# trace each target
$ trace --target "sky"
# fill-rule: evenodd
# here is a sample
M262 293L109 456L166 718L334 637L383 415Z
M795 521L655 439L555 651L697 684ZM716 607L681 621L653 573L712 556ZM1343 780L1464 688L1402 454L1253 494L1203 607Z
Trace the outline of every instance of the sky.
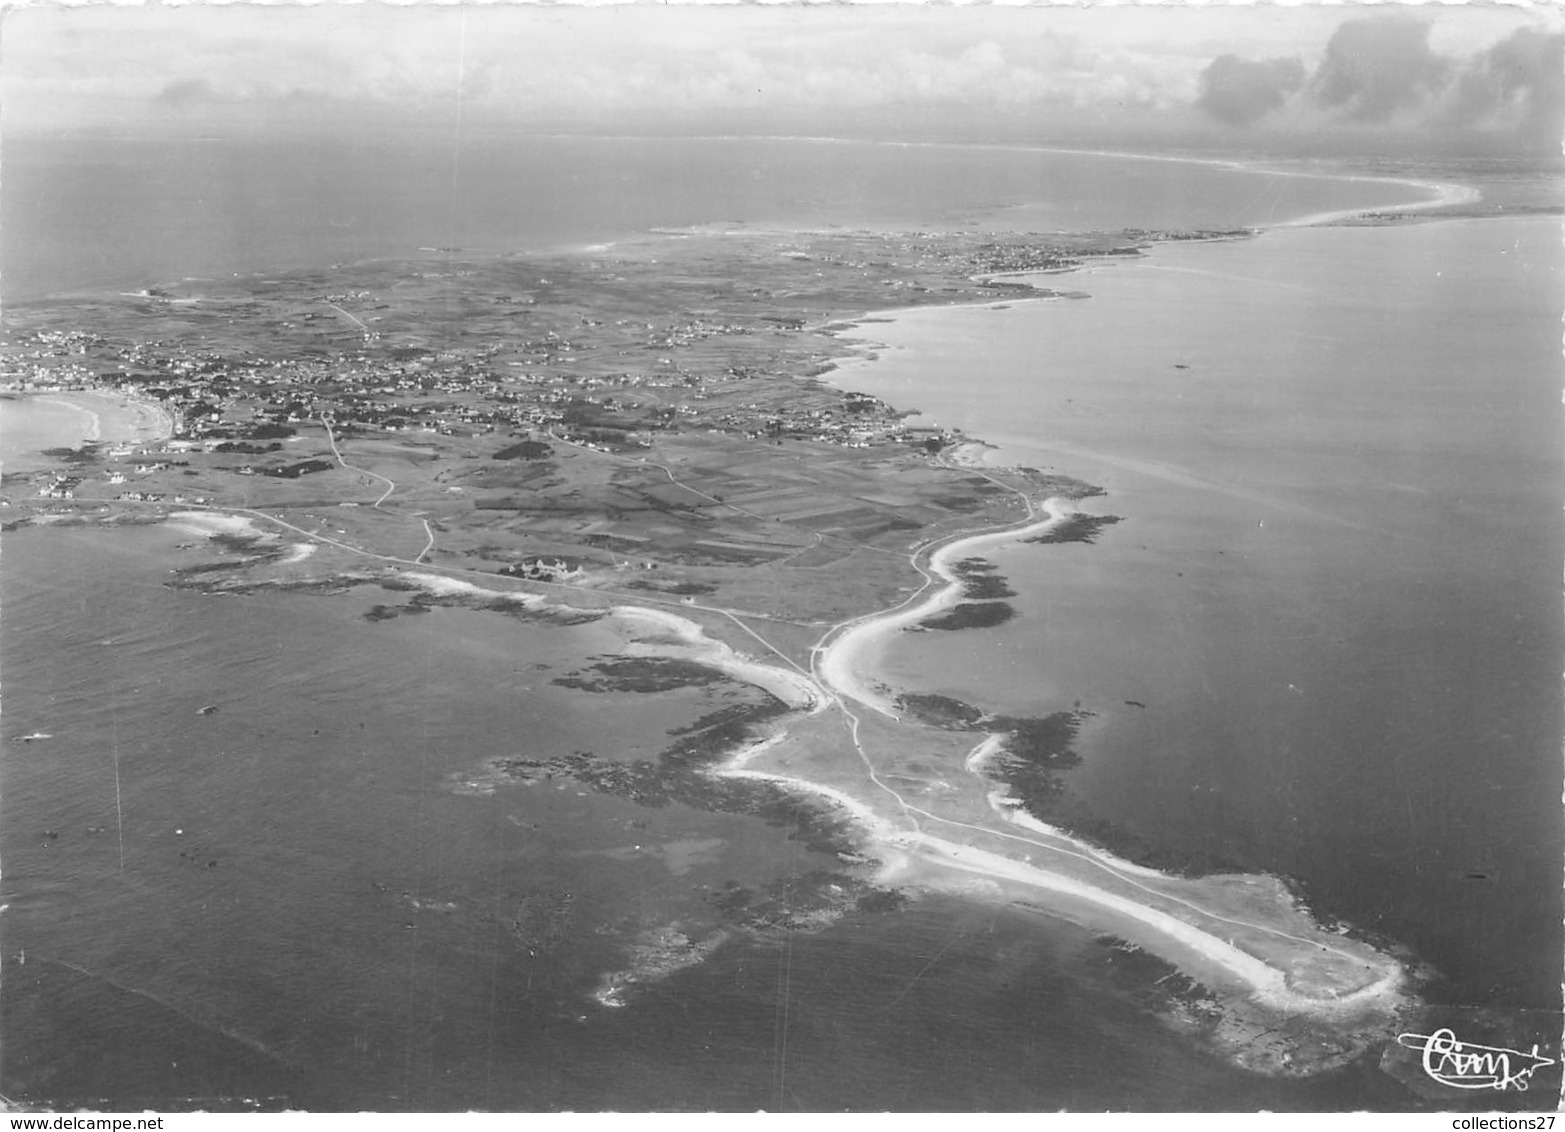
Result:
M9 136L73 133L225 133L304 129L447 127L458 119L471 128L834 134L1052 140L1160 135L1216 138L1473 138L1502 149L1558 153L1565 112L1565 10L1553 4L1235 7L858 4L802 5L257 5L237 4L23 6L7 8L0 26L0 130Z

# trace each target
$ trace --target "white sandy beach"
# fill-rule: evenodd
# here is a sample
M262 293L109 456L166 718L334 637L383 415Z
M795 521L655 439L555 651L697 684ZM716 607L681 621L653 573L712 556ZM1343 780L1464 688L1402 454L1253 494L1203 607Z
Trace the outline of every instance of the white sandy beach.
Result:
M203 511L173 511L168 517L169 522L191 533L205 537L228 535L244 537L262 537L263 533L250 518L225 512Z
M1481 199L1482 194L1476 189L1459 184L1395 178L1345 178L1351 180L1370 180L1425 190L1435 194L1432 198L1411 203L1390 205L1377 209L1348 209L1323 212L1280 223L1277 227L1304 227L1334 223L1377 212L1391 212L1402 213L1422 211L1473 203Z
M891 718L900 718L893 704L874 690L874 683L863 674L872 670L882 648L891 636L957 604L963 596L964 584L951 568L951 563L988 547L1041 534L1076 510L1067 501L1053 496L1042 504L1047 517L1024 527L969 536L952 541L930 554L926 572L942 578L946 584L930 592L928 586L895 610L859 619L819 650L815 658L815 670L822 681L837 692Z
M1380 977L1356 990L1334 997L1312 996L1289 988L1287 973L1205 929L1155 907L1037 865L932 835L920 828L901 828L842 790L794 776L751 770L747 764L786 739L786 732L779 732L741 751L717 772L720 776L771 782L793 791L817 797L847 813L870 835L883 862L876 882L893 884L915 858L940 870L979 877L1002 886L992 891L1001 896L1007 883L1082 900L1147 927L1205 961L1215 964L1251 990L1256 1000L1272 1008L1323 1017L1354 1012L1393 1002L1404 979L1396 963L1384 961ZM971 882L953 879L933 881L932 887L959 893L972 891ZM1154 870L1133 866L1127 871L1149 878L1169 879ZM992 749L999 741L993 736L979 747Z
M721 641L706 636L699 624L670 612L642 607L620 606L614 608L613 614L634 631L636 626L650 626L666 637L673 637L682 653L692 659L719 669L743 682L760 686L796 710L818 711L825 705L827 698L815 681L803 673L746 658ZM669 655L668 641L664 640L642 644L633 643L626 651L628 655L644 654Z
M38 395L40 401L67 406L87 415L90 419L84 439L89 442L122 443L145 443L166 438L173 435L173 420L162 407L151 402L129 397L101 392L72 390Z

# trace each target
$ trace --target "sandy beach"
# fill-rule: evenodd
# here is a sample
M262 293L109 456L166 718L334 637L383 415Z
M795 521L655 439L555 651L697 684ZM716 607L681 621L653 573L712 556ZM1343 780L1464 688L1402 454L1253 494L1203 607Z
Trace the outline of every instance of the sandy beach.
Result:
M218 511L179 511L171 513L168 517L169 522L192 533L206 537L221 535L244 537L260 537L264 534L249 517Z
M69 407L87 415L89 422L84 438L87 442L108 443L146 443L167 438L173 435L173 422L169 414L158 405L133 398L95 391L66 391L36 395L38 400Z
M642 607L620 606L613 609L614 616L633 637L626 654L675 655L717 668L740 681L761 687L795 710L821 711L829 699L816 682L806 674L744 657L723 642L707 637L699 625L674 613ZM640 636L649 626L655 631L656 639L647 641Z
M1422 211L1473 203L1481 199L1482 194L1476 189L1461 184L1394 178L1348 178L1354 180L1370 180L1425 190L1435 194L1431 199L1389 206L1379 209L1345 209L1318 213L1280 223L1277 227L1303 227L1335 223L1378 212L1393 212L1402 213Z
M962 537L940 547L930 554L925 572L928 579L925 588L897 609L856 620L816 652L814 668L821 680L836 691L891 718L900 718L893 704L875 690L875 682L864 675L872 670L886 641L893 635L957 604L963 596L964 583L951 568L952 563L991 546L1044 533L1076 510L1067 501L1053 496L1041 505L1047 517L1023 527ZM929 592L936 576L946 584Z

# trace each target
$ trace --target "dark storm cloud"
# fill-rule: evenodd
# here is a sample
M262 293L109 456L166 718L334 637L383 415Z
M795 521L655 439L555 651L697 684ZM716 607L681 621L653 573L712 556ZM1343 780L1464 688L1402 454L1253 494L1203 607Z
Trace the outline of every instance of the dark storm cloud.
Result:
M1283 129L1316 129L1333 124L1418 131L1454 130L1468 136L1483 134L1527 150L1558 152L1565 132L1565 34L1523 27L1466 58L1437 52L1430 47L1430 22L1395 14L1354 19L1339 25L1326 43L1319 64L1306 81L1304 65L1295 59L1250 60L1229 53L1215 58L1199 76L1196 106L1212 119L1232 128L1268 124Z
M1453 66L1450 61L1433 53L1428 44L1430 25L1422 21L1391 16L1374 17L1346 22L1333 34L1310 86L1310 97L1320 105L1355 121L1384 123L1401 111L1418 108L1445 86Z
M1298 58L1285 58L1251 61L1228 53L1217 58L1201 72L1197 105L1218 120L1230 125L1244 126L1282 107L1290 96L1304 84L1306 70Z
M1524 27L1470 60L1455 84L1450 109L1452 119L1463 124L1513 116L1517 133L1530 141L1557 146L1565 133L1565 34L1551 34Z

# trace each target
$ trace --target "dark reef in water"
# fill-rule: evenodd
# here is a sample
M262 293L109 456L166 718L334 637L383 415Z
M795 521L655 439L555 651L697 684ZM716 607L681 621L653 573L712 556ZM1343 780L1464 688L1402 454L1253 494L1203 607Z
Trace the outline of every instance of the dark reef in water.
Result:
M1016 613L1009 604L999 601L982 601L978 602L963 602L944 614L926 619L920 623L924 629L951 631L972 628L987 628L996 626L1012 619Z
M1076 542L1090 544L1095 541L1099 532L1105 527L1122 521L1121 516L1107 515L1094 515L1078 512L1065 517L1051 529L1041 534L1024 540L1028 543L1044 544Z
M928 725L948 730L976 730L978 724L986 717L980 709L954 698L936 694L909 693L898 697L897 705L903 712Z
M901 892L879 888L862 879L843 872L819 870L776 880L758 892L732 883L709 899L725 927L761 935L816 930L825 926L837 914L848 908L865 913L895 912L907 903L907 897Z
M1177 875L1196 876L1245 870L1242 863L1202 850L1160 850L1141 837L1092 814L1078 797L1069 794L1067 773L1083 761L1074 744L1084 723L1097 713L1079 708L1038 717L992 715L955 698L934 694L906 694L898 698L897 705L910 718L943 730L1002 735L1001 749L986 762L985 776L1006 786L1012 799L1032 817L1128 860Z
M1139 1005L1161 1013L1175 1009L1214 1021L1218 1016L1218 1007L1214 996L1208 988L1181 972L1168 961L1116 936L1104 935L1093 939L1101 950L1097 953L1114 981L1122 989L1131 993Z
M1024 808L1042 820L1048 804L1053 802L1064 788L1060 773L1080 764L1080 757L1072 747L1082 722L1093 713L1080 710L1053 713L1042 717L1022 717L986 714L979 709L954 698L930 694L911 694L900 697L897 705L920 722L946 730L985 732L1003 735L1001 751L990 760L986 773L1009 786Z
M534 955L551 952L569 941L576 898L574 893L558 888L540 888L527 891L519 899L511 916L504 920L503 927L523 949Z
M1023 466L1015 470L1028 475L1036 493L1042 496L1057 496L1073 500L1079 500L1106 495L1105 489L1073 477L1056 473L1043 472L1037 469Z
M1006 579L998 574L996 566L980 558L964 558L953 565L952 572L963 581L963 593L966 598L979 601L991 601L1016 596L1016 592L1008 586Z
M603 793L621 797L639 805L660 808L677 802L707 811L758 816L775 825L792 827L792 836L819 852L851 855L857 847L847 820L815 801L805 801L777 784L758 780L721 777L710 772L758 736L760 725L791 712L787 704L764 692L760 701L725 706L669 734L676 740L652 759L619 760L582 751L549 760L506 758L492 760L491 766L509 778L525 782L565 777Z
M82 465L92 463L98 459L99 454L93 444L86 444L79 448L57 447L42 450L41 454L48 457L61 460L69 465Z
M681 687L699 687L733 682L731 677L714 667L678 658L649 656L628 658L611 658L598 661L585 670L571 673L551 681L557 685L593 692L622 692L653 693L666 691Z
M371 621L381 621L394 619L399 616L429 613L431 607L427 604L421 603L415 600L403 605L391 605L377 604L363 614L364 619Z
M963 589L964 596L970 599L981 601L991 601L1016 596L1016 592L1008 586L1004 578L997 576L980 576L964 579Z

